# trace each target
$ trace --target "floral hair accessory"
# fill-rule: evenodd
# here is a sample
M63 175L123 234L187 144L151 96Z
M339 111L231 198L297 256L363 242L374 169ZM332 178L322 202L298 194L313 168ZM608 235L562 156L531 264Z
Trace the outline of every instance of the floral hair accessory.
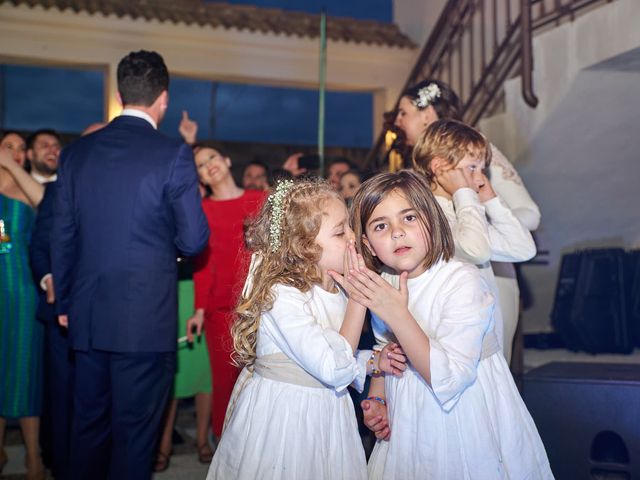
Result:
M426 86L422 88L418 91L418 98L414 99L412 103L417 107L423 109L432 104L435 99L441 97L441 91L437 84L431 83Z
M283 203L288 193L294 185L293 180L283 180L278 183L274 192L270 195L268 199L271 209L270 236L270 248L271 252L276 252L281 244L281 235L283 212Z

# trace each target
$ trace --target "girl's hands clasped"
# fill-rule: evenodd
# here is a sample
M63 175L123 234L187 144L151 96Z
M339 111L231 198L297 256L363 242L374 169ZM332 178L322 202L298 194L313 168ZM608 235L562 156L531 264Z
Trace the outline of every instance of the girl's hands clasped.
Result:
M347 263L341 284L351 299L366 307L387 323L397 317L399 313L408 309L407 272L400 273L400 288L396 289L378 274L366 267L363 257L355 251L355 247L352 242L347 249Z
M376 273L366 267L362 256L356 252L353 240L349 244L345 253L344 264L344 276L332 271L328 273L345 291L350 299L369 309L385 321L393 312L397 313L399 308L407 309L408 302L407 283L407 274L403 273L400 277L400 290L396 289ZM395 343L389 343L375 356L373 369L400 377L406 368L406 357L401 347Z
M377 439L384 440L389 440L391 432L388 416L387 406L375 400L366 399L361 402L361 407L363 411L364 421L365 425L372 431Z

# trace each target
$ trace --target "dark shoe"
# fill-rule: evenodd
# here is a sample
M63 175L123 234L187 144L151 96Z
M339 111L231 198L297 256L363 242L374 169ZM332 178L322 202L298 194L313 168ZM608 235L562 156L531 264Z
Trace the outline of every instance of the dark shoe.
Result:
M174 428L172 432L172 444L175 445L180 445L185 443L184 439L178 431Z
M27 468L27 472L24 480L45 480L46 474L44 466L40 458L39 458L34 461L30 462L25 461L25 465Z
M213 452L211 448L208 443L203 444L197 447L198 453L198 459L200 463L206 464L210 464L212 460L213 456Z
M3 449L1 450L0 451L0 473L1 475L4 468L8 462L8 457L5 450Z
M166 454L158 451L156 455L155 464L154 462L153 471L157 473L165 471L169 468L170 464L170 459L171 453Z

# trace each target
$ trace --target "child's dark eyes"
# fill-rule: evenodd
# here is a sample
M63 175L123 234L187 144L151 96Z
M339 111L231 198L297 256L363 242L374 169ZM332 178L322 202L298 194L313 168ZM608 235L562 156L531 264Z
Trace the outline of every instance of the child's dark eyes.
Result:
M411 222L415 221L417 219L416 215L412 214L408 214L410 215L406 215L405 218L406 221Z
M385 224L381 223L380 224L376 224L373 228L374 231L383 231L386 226Z
M345 235L345 234L344 230L343 232L336 233L335 236L336 236L340 237Z

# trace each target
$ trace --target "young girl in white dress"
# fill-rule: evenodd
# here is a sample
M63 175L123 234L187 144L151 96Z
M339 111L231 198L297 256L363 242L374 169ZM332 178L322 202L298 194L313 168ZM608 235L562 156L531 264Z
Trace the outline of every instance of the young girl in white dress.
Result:
M223 480L244 479L365 479L367 475L365 455L359 435L352 401L346 389L352 383L362 390L366 373L382 371L398 374L405 368L403 356L392 343L381 353L356 350L362 327L365 307L346 299L328 272L344 272L346 246L354 240L345 203L334 189L324 182L303 181L299 182L285 181L280 183L247 233L247 241L254 254L248 280L237 310L238 317L232 328L237 363L246 366L237 381L228 409L225 427L206 478Z
M380 397L370 403L378 405L380 416L387 417L392 431L380 436L369 462L369 479L452 479L553 479L542 441L514 383L494 331L492 316L494 299L476 267L454 259L454 242L446 218L430 190L429 184L423 175L408 171L378 175L365 182L353 198L352 223L362 257L357 268L349 272L345 281L350 297L370 309L374 317L374 331L379 342L398 341L411 364L400 378L386 375L382 384L374 378L368 395ZM377 274L384 269L386 279Z
M452 232L455 246L455 256L476 265L487 282L496 300L494 314L496 334L508 360L510 353L510 341L504 342L504 322L499 300L500 294L490 261L507 262L521 262L531 259L536 253L536 247L531 235L500 197L496 195L491 183L484 173L491 163L492 157L490 145L483 135L471 127L455 120L447 119L432 122L420 136L413 150L413 163L415 170L425 175L435 196L447 219Z

